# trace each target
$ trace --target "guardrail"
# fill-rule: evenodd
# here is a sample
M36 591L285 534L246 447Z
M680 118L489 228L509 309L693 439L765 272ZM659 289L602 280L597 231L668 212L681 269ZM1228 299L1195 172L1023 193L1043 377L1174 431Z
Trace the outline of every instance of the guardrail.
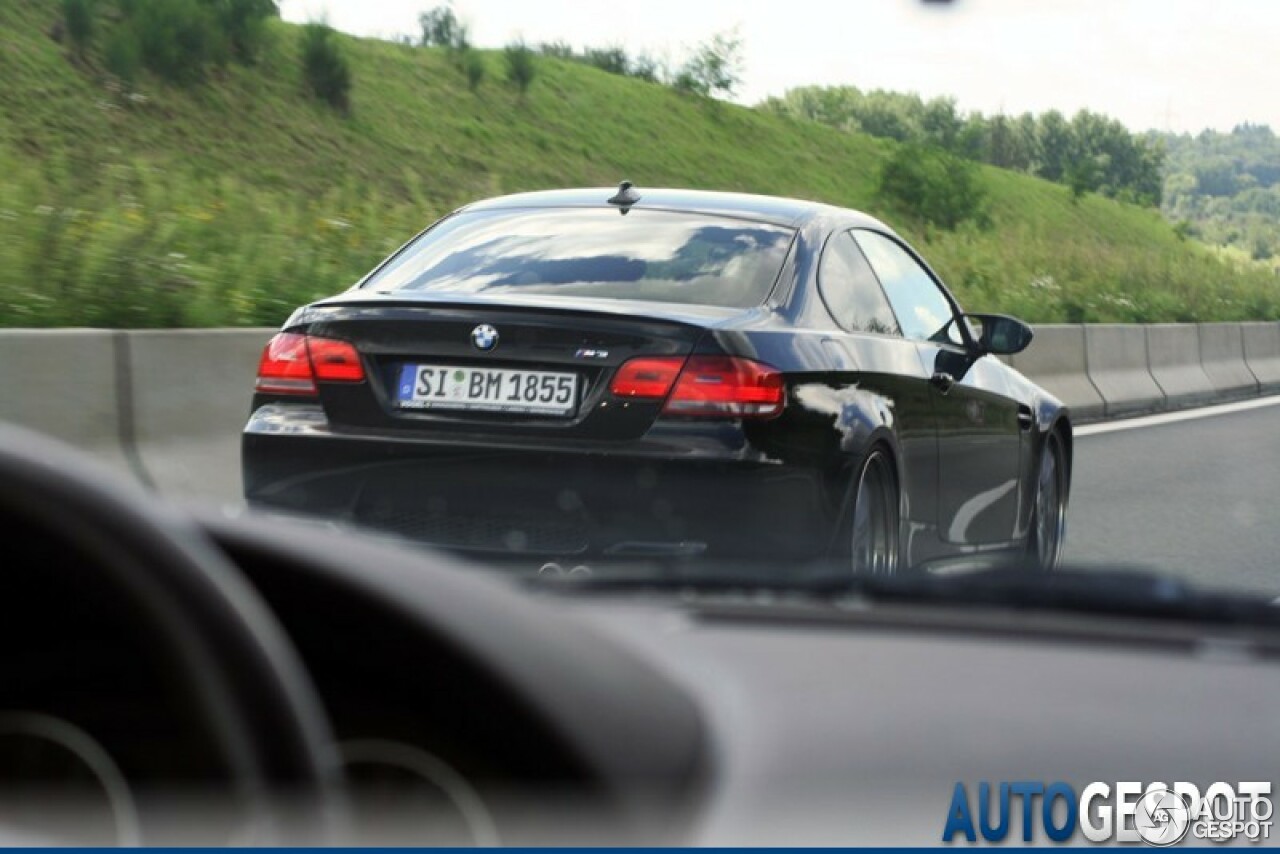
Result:
M165 493L233 500L240 495L239 434L250 411L254 373L264 344L276 330L272 328L243 329L115 331L84 329L30 330L0 330L0 419L32 428L81 447L111 467Z
M0 330L0 418L65 439L159 491L179 495L232 499L240 496L239 433L249 410L254 372L262 348L274 328L204 330L118 331L84 329ZM1013 366L1070 405L1078 423L1157 412L1280 392L1280 322L1254 323L1128 325L1040 325L1029 349L1009 359Z

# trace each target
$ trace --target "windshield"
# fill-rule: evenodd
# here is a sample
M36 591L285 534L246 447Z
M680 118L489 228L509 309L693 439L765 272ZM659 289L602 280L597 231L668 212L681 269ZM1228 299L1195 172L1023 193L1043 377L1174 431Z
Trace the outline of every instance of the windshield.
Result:
M0 0L0 844L42 845L702 846L1094 844L1215 846L1236 837L1275 844L1280 695L1280 0Z
M365 288L381 292L473 293L498 296L536 294L697 304L728 307L749 307L761 304L773 287L794 233L790 229L758 223L662 211L635 211L625 215L603 206L594 210L563 209L465 212L450 217L420 237L364 283Z
M1137 569L1192 585L1273 602L1280 586L1280 99L1257 75L1269 67L1280 8L1269 3L1163 4L944 2L745 4L645 0L637 9L478 2L0 0L0 418L61 439L168 501L213 502L249 514L300 516L430 553L443 551L508 576L649 579L657 587L710 580L769 586L901 576Z

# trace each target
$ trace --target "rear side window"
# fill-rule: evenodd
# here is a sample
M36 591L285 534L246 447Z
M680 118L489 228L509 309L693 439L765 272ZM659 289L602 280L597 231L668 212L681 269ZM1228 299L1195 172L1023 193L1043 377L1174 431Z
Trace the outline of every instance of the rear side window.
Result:
M843 328L854 331L896 335L901 334L897 322L881 287L869 264L848 232L831 235L824 249L819 270L819 285L823 298L834 317Z
M464 212L444 221L418 239L374 275L362 287L381 292L399 291L562 296L655 301L730 307L751 307L763 303L773 288L795 234L791 229L736 219L679 212L632 210L624 216L616 209L547 208Z
M951 304L935 280L906 250L889 238L875 232L856 229L853 234L881 283L905 336L917 340L964 345L955 323Z

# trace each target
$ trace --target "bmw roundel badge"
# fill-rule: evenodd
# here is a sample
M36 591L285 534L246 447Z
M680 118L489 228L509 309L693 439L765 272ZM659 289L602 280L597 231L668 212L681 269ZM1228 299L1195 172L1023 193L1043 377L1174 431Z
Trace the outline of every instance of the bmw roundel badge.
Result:
M474 328L471 333L471 339L474 346L478 349L484 351L488 351L495 348L499 340L499 332L492 326L485 323Z

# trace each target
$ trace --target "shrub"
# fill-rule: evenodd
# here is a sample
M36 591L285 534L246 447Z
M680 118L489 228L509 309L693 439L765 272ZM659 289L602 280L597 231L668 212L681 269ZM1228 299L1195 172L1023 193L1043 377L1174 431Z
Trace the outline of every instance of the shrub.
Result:
M130 85L135 83L141 64L141 57L137 39L132 29L122 26L114 29L107 39L103 54L103 61L106 69L123 83Z
M670 85L678 92L685 94L706 95L708 94L701 82L691 71L686 68L682 68L675 73Z
M554 42L544 42L539 44L538 51L541 55L563 60L573 60L576 58L575 53L571 45L563 41L556 41Z
M625 50L619 47L610 47L608 48L587 48L584 52L582 60L585 64L616 75L627 75L629 68L629 60Z
M262 44L266 30L266 22L269 18L278 17L280 12L274 0L203 0L212 10L230 50L240 60L251 63L256 59Z
M313 22L304 26L302 56L304 77L313 94L343 113L349 112L352 77L348 63L337 43L334 30L325 23Z
M984 209L985 193L978 180L976 164L939 150L913 144L903 144L882 167L877 191L883 199L918 220L952 231L966 219L985 226L986 218Z
M522 96L527 92L535 78L537 69L533 52L522 42L516 42L507 46L504 50L504 59L506 67L506 79L511 85L515 86Z
M658 60L646 54L639 54L632 64L629 73L632 77L652 83L657 83L661 81L663 76L663 69Z
M486 73L485 61L477 50L467 49L461 52L459 63L463 72L466 77L469 89L474 92L478 89Z
M91 43L94 26L93 13L90 0L63 0L62 5L63 17L67 34L73 49L77 56L83 57Z
M208 66L226 58L226 42L209 6L196 0L135 0L128 23L135 35L142 62L150 70L160 76L178 83L191 83L202 79Z

